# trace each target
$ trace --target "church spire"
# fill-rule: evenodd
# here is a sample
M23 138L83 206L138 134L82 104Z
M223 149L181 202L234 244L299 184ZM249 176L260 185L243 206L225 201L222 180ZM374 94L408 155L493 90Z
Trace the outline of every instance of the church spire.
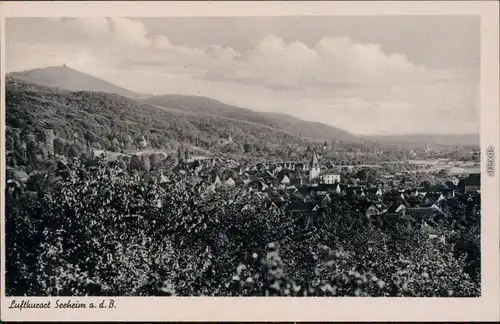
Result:
M320 176L321 171L318 160L318 159L315 148L314 150L313 148L312 156L311 167L309 171L309 179L310 181L314 181L316 179Z
M318 162L318 158L316 152L315 148L314 150L313 148L312 161L312 167L317 167L319 163Z

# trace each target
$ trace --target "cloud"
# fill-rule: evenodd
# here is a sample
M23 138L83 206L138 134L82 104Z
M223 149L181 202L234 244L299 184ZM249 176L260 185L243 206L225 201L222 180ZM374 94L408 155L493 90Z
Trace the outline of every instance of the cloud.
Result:
M324 37L310 46L298 40L287 42L275 34L253 41L249 49L241 52L223 44L213 44L202 47L191 47L172 43L165 35L151 35L140 21L126 18L80 18L76 19L51 19L44 22L48 26L35 42L33 38L33 27L15 31L15 37L6 36L7 70L12 71L64 64L136 91L152 93L181 93L205 95L234 104L258 110L288 113L304 119L328 123L356 133L438 132L476 132L478 120L476 106L477 77L450 70L433 70L413 62L402 53L387 53L380 44L358 43L347 37Z

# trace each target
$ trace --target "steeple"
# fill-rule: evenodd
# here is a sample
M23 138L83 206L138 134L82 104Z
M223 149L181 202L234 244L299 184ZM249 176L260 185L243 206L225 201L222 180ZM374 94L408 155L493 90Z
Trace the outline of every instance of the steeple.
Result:
M319 166L318 159L318 157L317 157L315 149L313 149L312 160L311 166L314 168Z
M320 167L316 153L316 152L313 148L313 151L311 165L309 172L309 180L312 181L318 178L319 178L321 171Z

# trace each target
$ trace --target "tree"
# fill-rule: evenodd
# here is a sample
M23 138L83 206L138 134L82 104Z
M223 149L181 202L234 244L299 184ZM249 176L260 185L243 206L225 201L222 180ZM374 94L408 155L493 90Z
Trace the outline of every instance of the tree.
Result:
M151 169L151 165L150 160L148 156L144 154L144 155L141 156L141 164L142 170L147 172Z
M54 139L54 152L55 154L64 155L64 147L65 143L64 142L61 138L58 137Z
M424 188L424 190L429 191L431 189L432 185L430 182L431 181L426 180L424 181L422 181L420 185L420 186Z
M48 156L50 156L50 157L54 155L54 142L55 136L53 130L49 129L45 130L44 129L43 137Z
M27 153L27 161L29 165L33 167L36 166L36 151L38 146L37 145L36 141L32 140L30 140L27 145L26 149Z
M247 154L252 152L252 146L247 142L245 142L243 146L244 152L247 153Z
M183 157L182 150L181 146L178 147L177 155L177 159L178 161L182 161Z
M366 181L367 179L367 171L365 170L359 170L356 174L356 178L361 180L362 181Z
M153 168L160 164L163 159L162 155L156 153L152 153L149 157L150 161L150 166Z
M68 153L67 153L69 158L79 158L82 153L82 152L78 147L78 146L74 144L70 144L72 145L69 145Z
M136 171L141 170L142 167L141 162L141 157L138 155L133 155L131 158L129 165L129 170L131 171L135 170Z

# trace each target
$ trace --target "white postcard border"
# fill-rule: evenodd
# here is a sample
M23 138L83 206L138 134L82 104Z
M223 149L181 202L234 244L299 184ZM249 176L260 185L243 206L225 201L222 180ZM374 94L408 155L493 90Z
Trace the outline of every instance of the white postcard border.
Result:
M168 297L164 298L142 297L112 297L117 307L113 309L77 309L21 310L8 308L14 298L4 296L5 275L2 270L1 285L1 320L16 321L83 321L104 320L123 321L127 320L144 321L152 320L185 321L224 321L228 320L261 321L389 321L487 321L500 319L499 248L499 195L499 86L499 34L498 1L426 2L422 1L318 2L301 1L293 2L221 2L217 1L191 2L127 2L57 1L53 2L16 2L0 3L1 61L1 84L5 79L5 17L88 17L107 16L140 17L235 16L332 15L481 15L481 162L482 228L481 233L482 259L482 296L478 298L290 298L271 297L253 298ZM1 125L0 157L1 170L0 175L1 201L0 206L4 206L5 178L5 147L4 140L5 118L5 103L2 98L0 119ZM91 297L50 298L28 298L32 301L80 301L99 303L110 298ZM493 177L486 176L486 149L492 145L496 158L494 162L495 173ZM1 237L4 244L4 209L1 208ZM5 245L1 244L1 265L4 270ZM6 91L1 86L1 99Z

